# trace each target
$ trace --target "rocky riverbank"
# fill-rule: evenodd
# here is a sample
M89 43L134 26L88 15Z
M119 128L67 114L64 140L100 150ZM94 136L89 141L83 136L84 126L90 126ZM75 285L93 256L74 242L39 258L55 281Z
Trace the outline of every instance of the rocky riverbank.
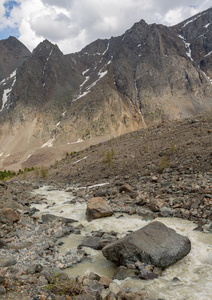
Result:
M45 203L45 197L32 194L32 190L38 187L41 183L32 184L25 181L13 181L9 182L1 182L0 187L1 199L0 210L1 219L0 248L0 291L2 299L70 299L66 297L61 297L42 288L49 285L51 274L60 273L65 268L78 263L87 257L87 253L79 247L77 251L69 251L62 256L59 252L60 244L59 239L71 233L80 235L81 224L73 223L73 219L45 217L38 219L35 214L37 209L29 207L33 203ZM84 188L76 187L66 187L66 193L73 193L75 202L86 202L93 197L102 197L114 212L142 215L152 220L158 216L168 217L173 216L193 220L197 225L197 230L208 232L212 231L211 220L211 206L211 178L208 174L197 176L194 184L194 177L184 175L183 180L172 180L176 179L170 171L156 176L146 176L138 185L130 181L127 177L125 182L117 182L104 185ZM77 297L79 299L102 299L125 299L149 299L148 293L144 291L142 295L135 290L129 291L124 290L110 279L93 274L79 279L81 285L86 294L85 298ZM135 277L137 267L127 269L119 271L116 278L123 278L131 273ZM160 271L149 266L144 273L161 275ZM105 247L105 237L101 243ZM166 179L169 174L169 185ZM186 209L189 213L185 214ZM188 208L189 198L190 203Z

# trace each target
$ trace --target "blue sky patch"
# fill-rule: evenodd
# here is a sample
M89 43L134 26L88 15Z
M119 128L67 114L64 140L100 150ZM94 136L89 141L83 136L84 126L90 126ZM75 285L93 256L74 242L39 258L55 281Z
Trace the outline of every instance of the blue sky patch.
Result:
M13 36L17 38L20 36L19 31L19 30L20 29L16 28L7 27L2 30L0 30L0 40L5 39L6 39L10 36Z
M4 7L6 8L5 15L7 18L10 16L10 13L14 6L19 6L20 4L15 1L6 1L8 2L4 3Z

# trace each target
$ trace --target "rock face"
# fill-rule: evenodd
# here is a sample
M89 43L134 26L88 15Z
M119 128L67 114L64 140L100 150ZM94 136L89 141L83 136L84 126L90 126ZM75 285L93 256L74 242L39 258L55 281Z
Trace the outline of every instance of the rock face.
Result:
M125 265L129 264L134 263L138 260L145 263L152 264L157 267L165 268L181 259L189 253L191 248L191 244L189 239L176 233L174 230L167 227L163 224L159 222L152 222L146 226L136 231L117 241L116 241L105 247L102 250L103 255L109 260L118 265Z
M9 37L8 39L0 41L0 82L6 78L9 77L12 72L19 67L30 57L31 53L22 43L15 38L13 37Z
M102 199L104 198L99 197L95 197L88 200L86 213L86 217L89 222L95 219L106 217L107 217L113 214L113 212L111 208L107 203L107 202Z

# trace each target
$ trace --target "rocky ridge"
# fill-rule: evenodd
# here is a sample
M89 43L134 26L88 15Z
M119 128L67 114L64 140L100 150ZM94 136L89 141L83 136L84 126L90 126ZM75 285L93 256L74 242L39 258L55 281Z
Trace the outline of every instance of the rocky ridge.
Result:
M0 168L9 168L17 170L30 158L37 166L42 160L45 164L49 163L48 151L51 151L51 163L62 156L67 151L75 151L103 140L168 120L181 119L206 110L210 110L212 105L211 100L212 87L211 82L211 60L212 46L210 41L212 24L211 7L209 9L173 27L153 24L149 25L143 20L135 24L121 36L108 39L95 41L77 53L64 55L57 46L45 41L38 45L31 55L28 51L23 58L26 49L16 40L14 49L22 49L20 55L19 66L16 72L5 76L12 75L0 84L2 96L0 116L1 125L0 146L0 153L2 157ZM3 42L8 53L14 39L11 38ZM10 59L14 71L18 66Z

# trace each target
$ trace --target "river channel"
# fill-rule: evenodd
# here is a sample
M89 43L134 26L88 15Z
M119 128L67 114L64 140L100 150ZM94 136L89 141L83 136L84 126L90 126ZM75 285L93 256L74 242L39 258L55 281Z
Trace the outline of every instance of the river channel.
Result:
M161 222L173 229L178 233L186 236L190 239L192 247L190 252L185 258L164 270L162 276L152 281L137 280L127 279L118 283L123 287L127 288L132 286L149 291L150 295L153 299L176 300L208 300L212 299L212 234L193 230L197 225L190 221L174 218L157 218L156 220ZM83 225L80 235L72 234L61 239L64 243L60 248L61 255L67 251L76 249L85 236L90 236L92 231L102 231L109 232L113 230L118 233L118 237L121 238L131 231L134 231L148 224L151 221L143 220L141 216L124 214L121 218L119 212L110 217L94 220L88 223L85 216L86 206L86 202L76 202L72 193L53 189L48 186L43 186L33 192L46 198L45 203L32 205L40 210L40 214L48 213L77 220L77 223L72 223L73 226ZM70 276L81 275L92 271L100 275L104 275L111 278L116 268L116 266L104 258L101 252L90 248L84 247L85 251L89 254L89 258L74 266L65 270Z

